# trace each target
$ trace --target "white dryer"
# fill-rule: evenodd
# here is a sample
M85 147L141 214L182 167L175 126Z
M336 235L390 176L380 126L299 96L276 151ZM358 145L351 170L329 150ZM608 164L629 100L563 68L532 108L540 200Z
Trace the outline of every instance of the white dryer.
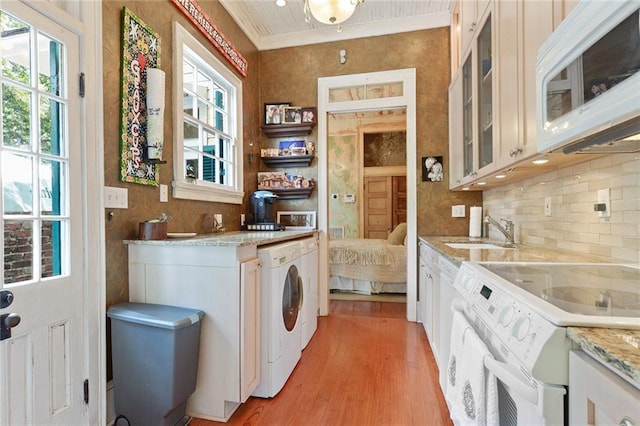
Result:
M302 274L304 290L304 294L301 312L301 349L304 349L310 341L317 328L317 317L319 305L318 298L318 243L316 237L313 237L300 240L302 256Z
M303 280L301 275L302 267L301 248L299 240L258 248L258 254L263 264L261 275L261 379L259 384L252 394L253 396L270 398L276 395L282 388L300 359L301 353L301 339L300 312L304 295Z

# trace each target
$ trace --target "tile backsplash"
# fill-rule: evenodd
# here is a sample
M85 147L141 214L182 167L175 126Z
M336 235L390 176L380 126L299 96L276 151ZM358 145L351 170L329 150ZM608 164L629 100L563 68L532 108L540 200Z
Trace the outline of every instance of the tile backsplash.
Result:
M505 218L514 222L516 242L584 253L618 261L633 263L640 263L640 153L609 155L564 168L506 186L485 191L483 195L483 214L489 214L496 219ZM597 203L597 190L610 188L611 198L611 218L600 218L593 205ZM551 198L551 216L545 216L545 197ZM489 236L498 239L504 238L495 228L491 227Z

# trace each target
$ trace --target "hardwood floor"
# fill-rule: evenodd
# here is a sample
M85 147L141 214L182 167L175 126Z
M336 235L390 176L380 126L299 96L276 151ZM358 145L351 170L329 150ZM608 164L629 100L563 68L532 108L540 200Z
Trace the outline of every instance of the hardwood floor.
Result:
M235 425L373 426L450 425L449 414L438 384L438 370L421 324L408 322L404 319L406 307L401 303L330 301L330 315L318 318L318 329L285 386L276 397L269 399L250 397L246 403L242 404L226 424L193 418L190 426Z

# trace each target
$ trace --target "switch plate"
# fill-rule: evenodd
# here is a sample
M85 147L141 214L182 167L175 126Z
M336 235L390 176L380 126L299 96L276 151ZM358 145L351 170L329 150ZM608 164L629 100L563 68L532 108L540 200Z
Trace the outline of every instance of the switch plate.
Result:
M599 217L604 218L609 218L611 215L610 189L610 188L602 189L597 191L597 203L599 204L601 203L606 205L605 211L599 211L598 213Z
M160 187L160 202L168 202L168 186L166 185L161 184Z
M544 210L545 216L549 217L552 216L551 203L551 197L545 197L544 206Z
M104 186L104 202L105 208L111 208L128 209L128 192L127 188L123 188Z
M453 206L452 207L452 217L465 217L465 205L455 205Z

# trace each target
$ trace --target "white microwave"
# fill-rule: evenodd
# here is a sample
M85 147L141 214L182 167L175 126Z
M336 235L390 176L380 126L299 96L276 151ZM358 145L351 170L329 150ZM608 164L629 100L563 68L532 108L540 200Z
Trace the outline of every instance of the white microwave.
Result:
M559 26L539 50L536 68L537 100L537 144L539 152L592 153L637 152L640 147L640 0L612 1L582 0Z

